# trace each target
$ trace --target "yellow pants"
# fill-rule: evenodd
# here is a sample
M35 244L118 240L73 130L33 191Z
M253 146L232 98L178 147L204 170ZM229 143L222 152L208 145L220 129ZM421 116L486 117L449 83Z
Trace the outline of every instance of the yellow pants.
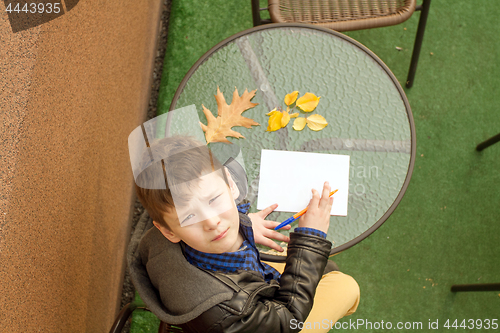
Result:
M311 333L328 332L340 318L351 314L355 312L358 306L360 297L360 291L357 282L350 276L337 271L333 271L323 275L317 287L312 310L304 323L294 322L290 323L292 328L296 327L301 328L303 333ZM265 262L277 270L282 273L286 263Z

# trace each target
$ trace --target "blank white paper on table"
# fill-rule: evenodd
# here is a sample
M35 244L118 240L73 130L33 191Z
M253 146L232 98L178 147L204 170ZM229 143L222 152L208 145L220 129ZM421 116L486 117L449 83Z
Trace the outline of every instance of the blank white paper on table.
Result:
M261 157L260 174L257 209L261 210L273 204L278 203L276 211L291 212L298 212L307 207L312 196L311 188L316 189L321 195L324 182L329 181L332 190L338 189L337 193L333 194L334 201L330 215L347 216L348 204L349 174L350 156L346 155L270 150L262 150Z

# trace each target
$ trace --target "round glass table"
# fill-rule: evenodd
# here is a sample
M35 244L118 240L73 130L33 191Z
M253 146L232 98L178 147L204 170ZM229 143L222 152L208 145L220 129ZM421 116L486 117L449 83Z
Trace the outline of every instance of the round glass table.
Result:
M235 86L240 95L246 90L257 90L252 102L260 104L244 112L243 116L253 119L262 125L249 129L242 127L232 128L244 135L245 139L228 139L241 147L248 177L249 193L247 198L252 204L250 212L256 211L259 177L261 150L268 149L350 155L348 216L332 216L327 238L334 243L330 254L337 253L358 243L376 230L393 212L403 197L410 180L415 161L416 141L413 117L406 95L397 80L388 68L375 54L355 40L335 31L303 24L269 24L243 31L221 42L208 51L188 72L175 93L170 110L195 104L201 121L206 124L206 119L202 109L202 104L217 115L217 104L214 97L219 87L229 105ZM298 90L301 96L307 91L322 97L314 113L322 114L330 124L318 132L306 128L301 131L292 130L292 124L275 132L266 132L268 120L267 113L277 107L286 107L283 101L286 94ZM280 222L291 216L291 213L274 212L267 218ZM263 254L261 249L262 260L285 261L283 256Z

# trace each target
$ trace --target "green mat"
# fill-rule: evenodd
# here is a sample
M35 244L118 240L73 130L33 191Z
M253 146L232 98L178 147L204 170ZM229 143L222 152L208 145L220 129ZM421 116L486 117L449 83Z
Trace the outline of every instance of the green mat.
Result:
M392 216L373 234L357 245L334 257L342 271L354 277L361 287L361 302L356 313L339 321L338 328L344 322L344 328L331 331L347 332L356 329L365 332L388 331L387 322L397 331L415 330L439 332L460 331L488 332L500 330L486 329L487 319L500 321L500 292L450 293L450 285L455 284L500 282L500 225L499 220L500 204L500 143L479 153L474 150L478 143L500 132L500 112L497 106L500 101L500 69L498 65L500 52L500 3L494 0L472 1L435 1L431 5L424 41L413 88L405 89L414 115L417 138L417 156L413 176L405 196ZM209 2L194 0L173 0L169 30L168 43L160 92L159 113L167 112L176 89L191 66L214 45L231 35L252 27L250 1L213 0ZM345 33L369 48L383 60L403 85L406 80L419 14L415 13L406 23L395 26ZM140 323L138 313L134 318L132 332L155 332ZM448 319L449 328L444 327ZM398 322L403 329L397 329Z

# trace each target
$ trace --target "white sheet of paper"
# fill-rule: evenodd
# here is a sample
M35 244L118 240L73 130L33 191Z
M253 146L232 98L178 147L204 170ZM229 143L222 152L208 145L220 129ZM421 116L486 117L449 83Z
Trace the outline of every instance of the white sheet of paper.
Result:
M334 194L334 201L330 215L347 216L348 200L350 155L346 155L270 150L262 150L261 155L260 175L258 195L257 209L261 210L273 204L278 203L276 211L297 212L307 207L312 196L311 188L315 189L321 194L324 182L329 181L332 191L338 188L338 192Z

